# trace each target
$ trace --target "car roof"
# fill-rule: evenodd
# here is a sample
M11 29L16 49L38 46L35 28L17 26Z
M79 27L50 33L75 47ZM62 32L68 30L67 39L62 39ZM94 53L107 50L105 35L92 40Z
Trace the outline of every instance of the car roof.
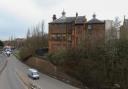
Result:
M34 72L38 72L36 69L30 68L27 70Z

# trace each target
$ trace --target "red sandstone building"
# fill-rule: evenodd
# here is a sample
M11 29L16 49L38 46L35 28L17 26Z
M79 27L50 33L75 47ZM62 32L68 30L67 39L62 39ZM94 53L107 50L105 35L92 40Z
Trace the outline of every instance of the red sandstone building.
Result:
M57 20L56 15L53 15L53 21L49 23L49 52L52 52L59 49L70 48L79 46L82 40L89 36L93 43L94 42L104 40L105 40L105 39L107 35L105 34L106 32L110 27L109 23L107 22L109 21L102 21L97 19L95 14L94 14L92 19L88 21L87 20L85 16L78 16L78 13L76 13L76 16L72 17L66 17L66 14L63 10L61 18L60 16Z

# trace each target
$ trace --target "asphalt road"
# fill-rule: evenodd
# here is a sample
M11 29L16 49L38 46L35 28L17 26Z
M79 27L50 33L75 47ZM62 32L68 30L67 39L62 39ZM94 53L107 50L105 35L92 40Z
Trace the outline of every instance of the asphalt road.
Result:
M15 67L14 69L15 66L10 62L7 62L7 64L4 69L0 75L0 89L25 89L24 84L23 86L22 80L21 82L17 75L15 71ZM1 66L5 65L4 60L9 60L7 59L9 58L4 55L0 55L0 58Z
M20 75L21 74L23 78L27 80L27 82L31 82L30 81L42 89L79 89L77 88L72 86L64 83L60 81L50 77L46 75L40 73L40 78L39 80L35 80L33 81L32 79L28 78L27 73L27 71L29 67L26 65L22 63L13 56L7 57L6 56L1 54L0 57L0 70L2 65L3 66L4 65L4 61L6 60L8 61L7 64L2 72L1 74L0 72L0 89L27 89L26 86L21 79L17 73L18 71Z

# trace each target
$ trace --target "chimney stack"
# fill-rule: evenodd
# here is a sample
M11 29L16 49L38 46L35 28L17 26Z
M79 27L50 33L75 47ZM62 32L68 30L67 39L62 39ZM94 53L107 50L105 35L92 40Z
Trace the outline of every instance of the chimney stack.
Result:
M78 17L78 13L76 11L76 17Z
M53 18L53 21L57 19L55 13L52 18Z

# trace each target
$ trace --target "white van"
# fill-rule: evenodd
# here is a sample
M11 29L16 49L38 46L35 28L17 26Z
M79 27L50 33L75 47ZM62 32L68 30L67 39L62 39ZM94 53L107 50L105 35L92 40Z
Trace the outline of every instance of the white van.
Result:
M33 79L39 79L39 72L35 69L31 68L29 69L28 70L28 76Z

